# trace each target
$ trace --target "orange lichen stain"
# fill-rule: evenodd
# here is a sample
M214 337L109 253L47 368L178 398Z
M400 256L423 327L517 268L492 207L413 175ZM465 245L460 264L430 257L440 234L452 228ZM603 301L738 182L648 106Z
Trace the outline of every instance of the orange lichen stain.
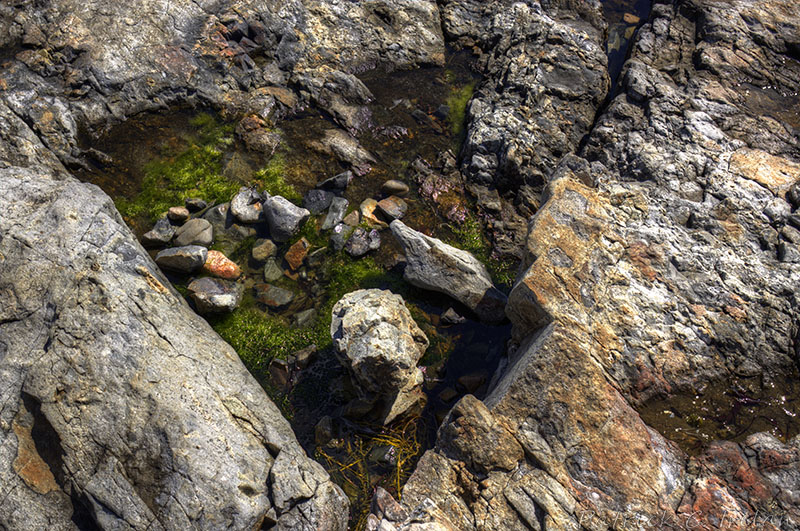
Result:
M770 154L760 150L742 148L733 153L729 162L729 170L744 178L752 180L760 184L779 197L784 197L789 188L797 181L800 174L800 164Z
M154 290L160 293L165 294L169 292L148 269L141 265L136 267L136 271L144 277L148 285Z
M15 421L12 425L13 430L18 440L17 456L12 466L14 470L25 483L30 488L37 493L43 495L59 489L51 470L38 453L31 435L30 428L21 425Z
M747 315L746 311L741 308L733 306L727 305L724 308L725 313L732 317L735 321L742 322L746 321Z
M656 256L652 249L643 242L634 242L629 247L627 251L630 261L650 282L654 281L658 276L656 272L651 265L652 261Z
M0 90L7 90L8 86L6 80L2 78L0 78Z

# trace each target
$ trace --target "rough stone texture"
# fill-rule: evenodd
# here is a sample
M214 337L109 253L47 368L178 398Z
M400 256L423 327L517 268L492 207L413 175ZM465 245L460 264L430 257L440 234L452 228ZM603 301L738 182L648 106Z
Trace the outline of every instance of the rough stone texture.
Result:
M295 205L288 200L280 196L272 196L265 201L263 206L269 226L272 239L277 242L284 242L288 240L299 231L303 223L309 218L311 214L307 209L301 208Z
M176 230L173 242L178 246L200 245L206 247L210 246L214 240L214 232L212 224L205 219L197 218L188 221L182 225Z
M228 258L221 252L214 250L209 250L202 270L203 272L220 278L230 280L237 280L241 275L241 270L237 264Z
M230 205L231 212L237 220L243 223L255 223L261 220L263 216L262 201L262 197L255 189L242 187L236 195L232 199Z
M790 2L699 0L655 3L651 20L638 31L632 56L622 74L620 92L601 115L582 148L553 165L538 210L530 223L521 271L506 307L517 346L485 402L488 411L467 411L454 428L451 418L440 429L437 447L426 453L404 489L402 505L407 511L432 499L460 529L796 529L800 504L795 494L800 470L796 457L798 438L784 444L765 434L752 435L743 443L715 442L700 456L691 458L642 421L633 407L648 399L672 393L692 393L707 383L758 374L764 385L796 364L800 270L790 261L793 249L791 192L800 159L796 131L800 111L795 94L800 84L800 23ZM458 433L486 433L477 426L502 425L525 451L512 470L473 461L490 455ZM547 11L559 6L574 11L569 2L552 2ZM538 171L534 160L521 173ZM517 143L512 132L503 145Z
M156 263L162 268L183 273L191 273L202 268L206 262L208 252L206 248L198 245L188 245L184 246L166 249L159 252L155 258Z
M221 252L228 254L232 253L241 242L248 237L256 235L255 229L250 226L239 224L230 210L230 203L225 203L211 208L203 214L202 219L206 220L212 225L215 244Z
M549 179L552 169L564 154L577 151L582 140L590 131L599 108L605 99L609 86L603 42L606 28L599 0L523 2L508 0L485 2L478 0L446 0L440 3L445 35L482 51L479 66L484 76L468 107L468 129L463 151L462 164L468 187L486 216L497 253L518 257L525 241L525 216L534 206L526 199L534 192L538 193Z
M366 400L374 402L379 398L385 400L385 407L380 419L386 423L390 422L424 397L418 388L422 383L422 373L416 365L429 345L428 339L412 318L401 296L386 290L371 289L355 291L346 295L334 305L331 326L331 334L342 362L351 372L359 385L358 389Z
M258 284L255 286L256 300L257 300L271 309L276 310L282 309L289 305L294 299L295 295L292 291L269 284Z
M226 280L205 277L192 281L187 287L190 296L200 314L226 313L235 310L240 304L243 292L243 286L234 282Z
M504 310L507 297L495 287L485 266L468 252L450 246L437 239L425 235L408 227L398 219L389 224L393 234L403 247L406 255L407 265L404 271L404 279L414 285L422 288L447 294L472 309L482 320L493 323L501 322L505 317Z
M3 302L0 312L0 496L0 526L9 529L76 529L76 521L93 520L102 529L249 529L275 519L279 529L346 529L347 501L304 454L289 426L228 345L174 291L122 221L109 198L94 186L81 184L66 176L56 181L43 172L12 167L0 170L0 190L6 202L0 217L0 285ZM273 462L294 460L300 468L316 469L315 481L280 506L271 492L276 486Z

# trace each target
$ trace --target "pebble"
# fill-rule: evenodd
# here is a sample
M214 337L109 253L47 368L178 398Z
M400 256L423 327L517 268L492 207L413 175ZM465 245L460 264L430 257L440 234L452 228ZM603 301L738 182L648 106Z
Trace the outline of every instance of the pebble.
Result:
M353 173L349 170L324 180L317 184L317 188L328 190L343 191L346 189L353 177Z
M353 257L359 257L365 255L370 251L377 250L380 246L381 240L378 231L374 229L369 232L360 227L355 229L345 245L345 251Z
M349 203L347 199L339 197L333 197L330 204L328 212L322 226L322 230L330 230L343 220Z
M284 308L290 304L294 299L294 293L288 290L269 284L257 284L255 287L256 299L261 303L273 310L279 310Z
M278 280L283 276L283 272L276 262L275 258L269 258L266 262L264 269L264 278L266 282L273 282Z
M255 223L261 220L263 216L262 197L254 188L242 187L231 201L230 206L231 213L242 223Z
M399 197L395 196L391 196L378 202L377 206L381 213L382 213L391 220L400 219L406 214L408 207L407 203Z
M144 234L142 238L142 244L146 247L165 246L174 237L177 227L170 222L168 218L164 217L159 219L154 225L153 229Z
M200 314L214 313L221 313L230 312L236 309L241 302L242 294L242 286L232 281L206 277L192 281L187 288L191 298Z
M308 250L311 246L307 239L303 237L290 247L284 257L287 263L292 270L296 270L301 267L308 253Z
M202 199L198 198L187 198L185 201L185 205L189 212L199 212L207 207L207 202Z
M202 270L206 273L223 279L234 280L238 279L241 275L241 271L238 265L220 252L215 250L209 250L207 254L207 258Z
M175 206L168 209L167 216L170 220L178 223L182 223L188 220L190 215L189 210L185 207Z
M377 209L378 203L375 199L367 198L360 205L359 209L363 220L367 222L368 225L383 229L389 225L378 219L375 214L375 210Z
M403 182L398 180L389 180L383 183L381 187L381 191L385 194L389 195L404 196L409 193L409 186Z
M303 207L310 211L312 214L317 215L329 208L335 195L329 191L317 189L312 189L306 193L303 199Z
M451 307L450 307L441 315L441 319L443 323L452 325L457 324L461 324L466 322L466 318L460 315Z
M260 239L256 241L251 253L253 259L258 262L264 262L269 258L276 255L277 251L277 247L274 242L268 239Z

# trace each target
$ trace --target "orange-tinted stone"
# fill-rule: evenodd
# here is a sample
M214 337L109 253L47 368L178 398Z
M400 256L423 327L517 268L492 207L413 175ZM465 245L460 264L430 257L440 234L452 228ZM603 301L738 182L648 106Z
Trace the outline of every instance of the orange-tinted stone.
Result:
M241 275L241 271L238 265L227 257L222 253L211 249L208 253L206 261L203 267L203 272L221 278L231 280L238 279Z

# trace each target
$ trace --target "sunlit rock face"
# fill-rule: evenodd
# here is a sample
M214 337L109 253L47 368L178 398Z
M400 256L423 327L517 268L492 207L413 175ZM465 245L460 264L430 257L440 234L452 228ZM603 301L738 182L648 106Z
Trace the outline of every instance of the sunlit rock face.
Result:
M540 208L530 220L522 267L506 308L519 347L485 402L493 419L509 429L526 453L512 472L474 464L440 430L438 446L425 456L404 490L403 505L409 509L429 498L446 508L448 519L467 529L564 529L616 525L647 529L665 525L694 525L709 528L791 528L798 525L798 506L792 499L800 469L788 459L797 452L798 437L781 442L773 435L796 436L796 431L752 435L734 442L714 442L698 456L689 456L658 432L657 416L648 427L634 408L669 394L700 394L708 383L743 378L760 388L780 390L783 373L796 371L798 279L796 193L800 155L796 133L800 109L799 19L787 2L704 2L655 3L651 18L636 34L632 55L621 76L619 92L599 115L576 154L564 157L548 171ZM772 475L766 456L771 452L780 463Z

